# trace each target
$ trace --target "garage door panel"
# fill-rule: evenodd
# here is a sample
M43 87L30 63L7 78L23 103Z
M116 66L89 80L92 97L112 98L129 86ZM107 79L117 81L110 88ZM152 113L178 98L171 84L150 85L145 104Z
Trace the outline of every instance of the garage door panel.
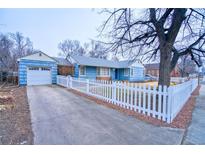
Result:
M51 77L51 70L48 68L44 68L46 67L40 68L41 67L37 68L38 67L34 68L31 68L31 67L27 69L27 85L38 85L49 84L53 83L50 81L52 80Z

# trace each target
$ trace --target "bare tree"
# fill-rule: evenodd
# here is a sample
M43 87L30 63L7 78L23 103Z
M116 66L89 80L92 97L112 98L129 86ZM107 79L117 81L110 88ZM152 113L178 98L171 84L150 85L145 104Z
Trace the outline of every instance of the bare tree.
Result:
M1 69L0 71L2 71L3 68L8 71L11 69L11 65L12 61L11 53L10 52L13 46L13 42L11 41L7 35L1 34L0 35L0 63L1 63L0 67L1 65L0 69Z
M91 43L91 49L88 54L90 55L88 56L95 58L99 58L106 59L107 57L107 52L105 51L105 47L102 45L103 44L96 41L92 40L91 41L90 45Z
M85 55L85 53L86 53L84 48L81 45L79 41L75 40L71 40L67 39L69 40L65 40L59 43L58 47L62 52L59 54L67 58L71 55Z
M193 9L177 8L179 9L167 8L162 9L160 8L156 9L152 8L143 10L135 9L119 8L121 9L106 10L101 11L108 14L107 20L103 23L101 33L105 36L109 38L109 42L105 43L109 46L108 50L109 50L124 54L126 53L132 57L139 57L142 59L150 59L152 60L159 56L160 62L159 80L158 84L170 86L170 73L174 68L178 61L180 57L186 55L190 55L192 60L199 66L201 65L201 57L205 55L205 51L204 47L205 41L205 28L204 23L205 15L205 9Z
M22 33L18 32L14 33L12 33L10 34L12 41L13 39L14 45L13 54L17 54L15 55L19 57L25 56L32 53L33 51L33 45L31 41L28 37L24 37Z
M24 37L21 33L17 32L18 33L0 34L0 62L5 69L6 67L6 71L17 71L17 59L32 53L33 52L34 52L32 43L29 38Z
M189 75L197 72L196 69L196 65L194 61L192 61L190 57L187 56L189 55L185 55L185 56L180 57L180 63L178 65L179 70L182 77L184 77L189 76Z
M89 50L90 44L86 42L83 44L83 46L85 53L85 54L89 53Z
M119 58L115 55L113 55L111 60L115 61L119 61Z
M34 52L33 45L29 38L28 37L24 37L22 33L18 32L14 33L10 33L11 40L13 41L14 45L11 51L12 59L12 63L13 61L12 66L13 70L16 71L17 69L17 59L30 54Z

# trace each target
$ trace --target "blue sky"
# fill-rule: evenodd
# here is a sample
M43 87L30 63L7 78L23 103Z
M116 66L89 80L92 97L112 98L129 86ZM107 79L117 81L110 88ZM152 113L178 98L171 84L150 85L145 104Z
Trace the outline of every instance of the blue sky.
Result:
M98 10L94 9L0 9L0 32L6 33L7 32L15 32L19 31L25 36L29 37L33 43L35 49L39 49L51 56L55 56L59 53L59 49L57 47L59 42L65 39L76 39L83 43L92 39L97 39L96 36L98 35L97 28L101 25L105 18L102 14L98 14Z

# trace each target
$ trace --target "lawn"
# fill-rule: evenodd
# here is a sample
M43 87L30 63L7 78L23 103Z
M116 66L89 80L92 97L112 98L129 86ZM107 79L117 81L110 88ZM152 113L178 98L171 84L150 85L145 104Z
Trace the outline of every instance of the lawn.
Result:
M155 84L156 87L158 84L158 82L156 81L148 81L150 82L146 82L134 83L141 86L146 85L146 86L150 85L152 88Z
M146 82L138 82L133 84L140 85L141 86L146 85L146 88L149 84L152 88L155 84L156 88L158 85L158 81L150 81ZM172 82L171 81L170 86L173 86L177 84L178 83Z

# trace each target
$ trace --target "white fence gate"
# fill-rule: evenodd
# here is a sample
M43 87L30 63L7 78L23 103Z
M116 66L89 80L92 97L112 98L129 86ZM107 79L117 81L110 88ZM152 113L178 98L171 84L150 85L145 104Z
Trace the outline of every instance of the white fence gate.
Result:
M146 86L145 83L143 86L136 83L129 83L117 81L89 80L87 79L75 78L63 76L57 76L57 84L58 84L64 87L70 88L106 101L115 105L144 114L167 122L171 123L186 102L189 98L191 94L194 90L197 87L198 83L196 79L191 80L175 86L170 86L168 89L167 86L156 86L151 87L150 85Z

